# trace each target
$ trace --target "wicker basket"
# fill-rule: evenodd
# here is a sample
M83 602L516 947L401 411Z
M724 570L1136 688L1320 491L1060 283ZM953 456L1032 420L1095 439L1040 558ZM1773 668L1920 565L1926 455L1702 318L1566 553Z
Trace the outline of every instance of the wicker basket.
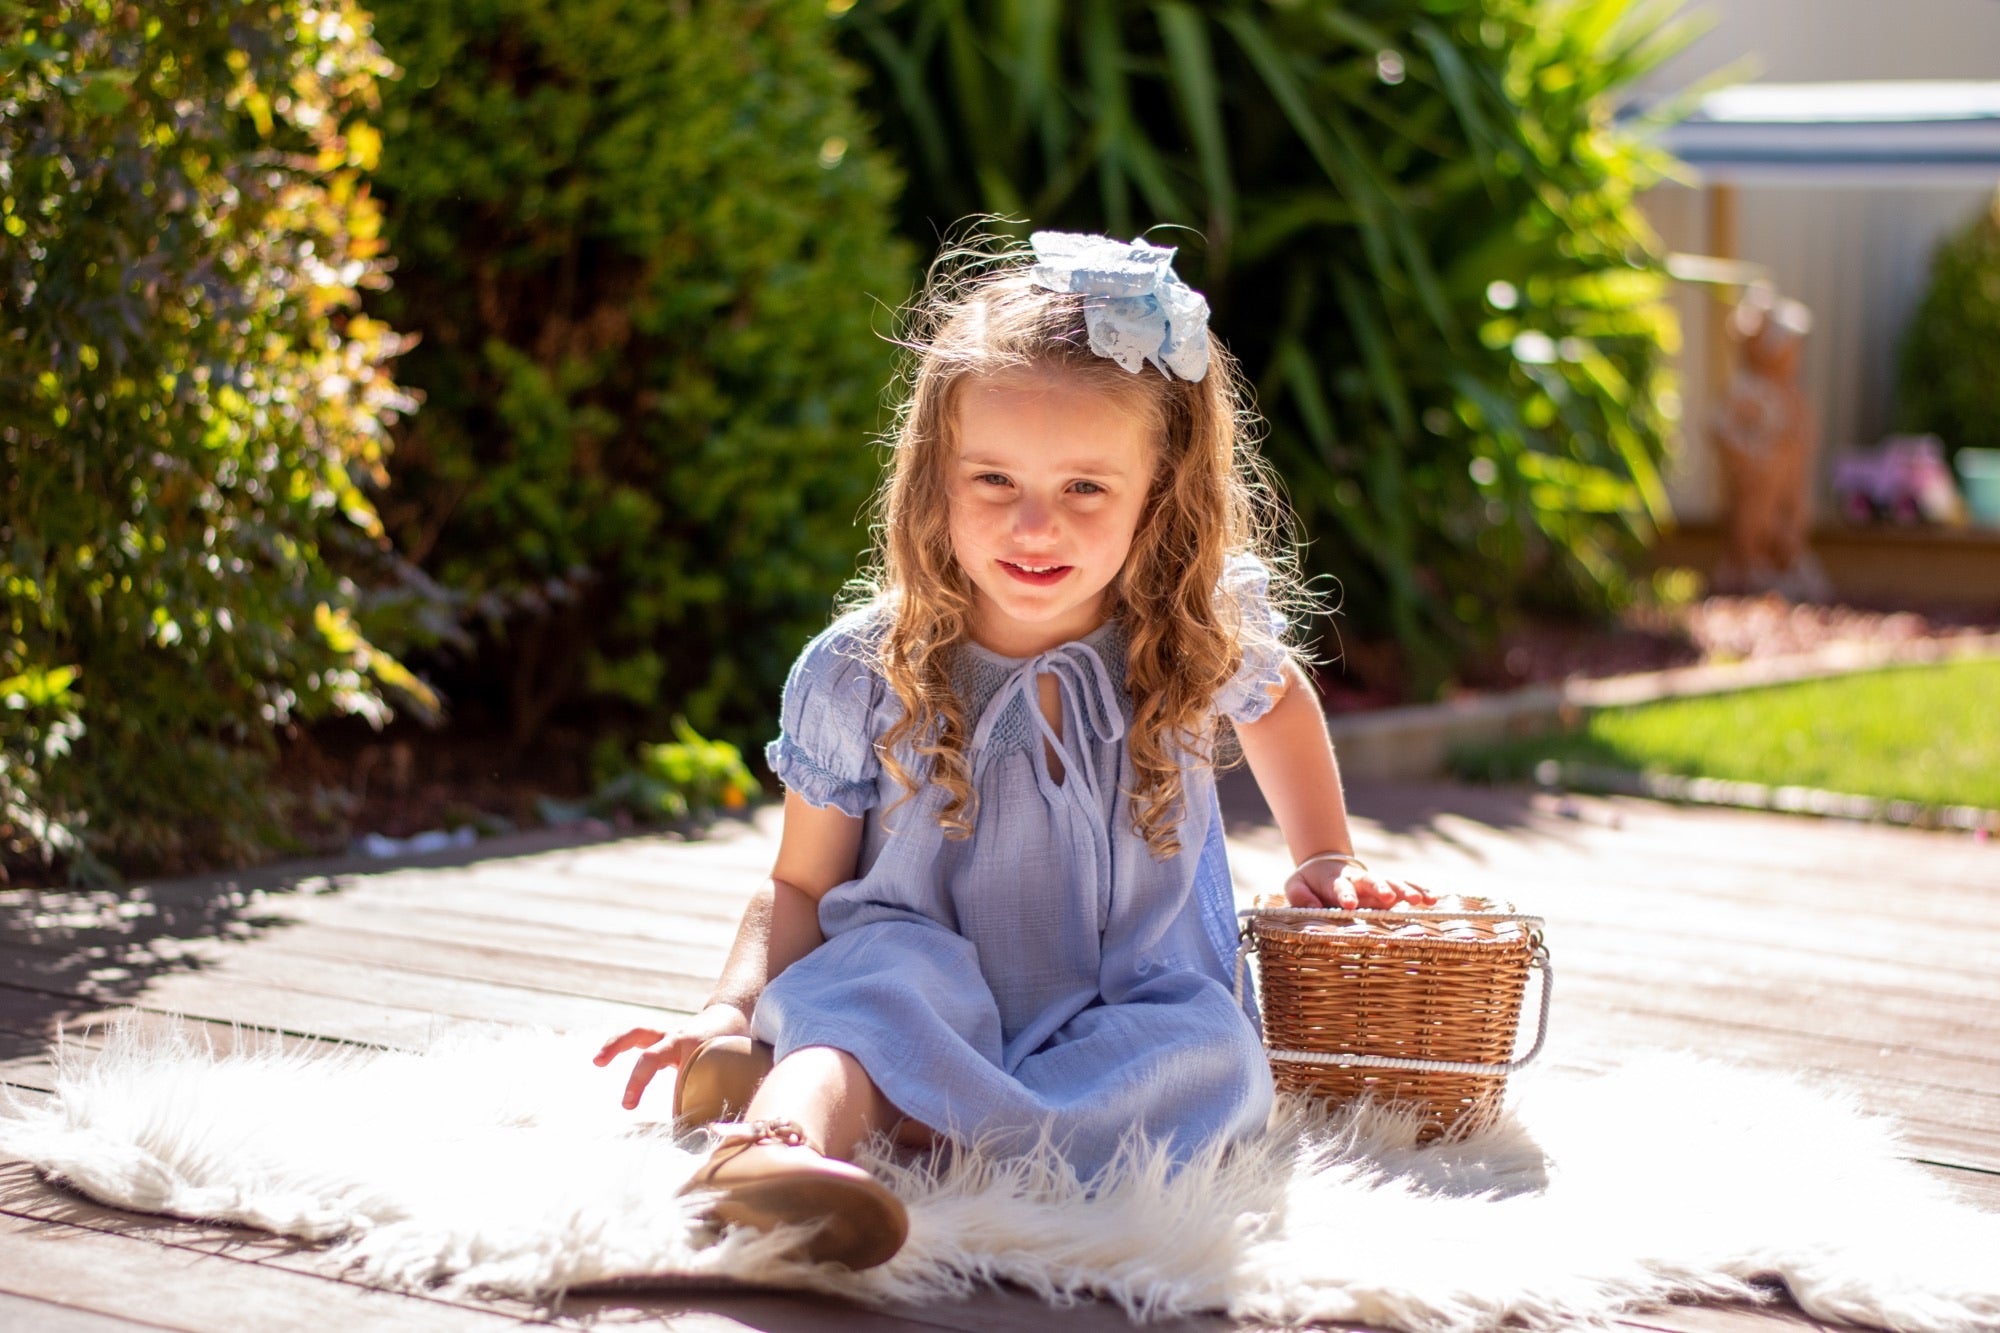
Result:
M1420 1140L1462 1135L1489 1126L1499 1114L1507 1076L1536 1057L1546 1033L1551 978L1539 920L1487 899L1446 898L1433 909L1346 910L1275 907L1247 910L1237 971L1240 992L1248 954L1255 953L1266 1045L1279 1090L1316 1095L1337 1104L1365 1096L1421 1112ZM1532 1049L1516 1059L1514 1053L1528 972L1540 970L1540 1016Z

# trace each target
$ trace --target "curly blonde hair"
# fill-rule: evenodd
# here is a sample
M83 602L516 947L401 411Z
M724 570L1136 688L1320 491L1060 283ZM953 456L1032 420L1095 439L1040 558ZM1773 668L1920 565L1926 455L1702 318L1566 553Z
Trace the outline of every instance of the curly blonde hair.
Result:
M1218 594L1228 559L1243 552L1258 555L1272 572L1272 597L1281 606L1300 603L1280 505L1256 455L1239 367L1222 345L1212 342L1207 375L1192 383L1144 366L1136 375L1090 350L1084 315L1087 297L1047 291L1028 280L1029 255L973 249L942 255L910 315L908 388L892 433L893 459L875 502L873 555L852 599L884 612L875 663L905 710L880 744L881 761L911 799L925 778L947 794L939 819L952 837L967 836L976 816L967 751L968 719L952 684L954 656L972 629L975 590L953 553L946 473L956 454L956 407L967 382L1026 371L1063 375L1127 404L1154 427L1156 469L1125 565L1106 592L1106 612L1122 619L1129 643L1125 683L1134 708L1127 740L1137 782L1128 794L1134 826L1158 858L1178 853L1184 763L1214 763L1217 738L1213 699L1240 668L1247 638L1270 633L1267 626L1242 624L1234 600ZM898 758L905 751L925 762L921 778Z

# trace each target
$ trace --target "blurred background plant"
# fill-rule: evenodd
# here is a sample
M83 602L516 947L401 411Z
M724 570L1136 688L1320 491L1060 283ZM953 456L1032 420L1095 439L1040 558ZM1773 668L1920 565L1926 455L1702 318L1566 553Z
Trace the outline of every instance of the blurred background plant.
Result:
M424 659L466 726L498 729L514 759L534 751L557 720L592 734L642 735L681 713L700 729L759 739L773 723L779 683L802 642L822 626L866 536L857 523L880 461L869 443L892 364L890 309L907 295L912 255L893 235L889 211L900 182L853 104L858 71L834 52L823 0L688 5L677 0L377 0L375 34L405 75L384 93L382 162L376 176L399 276L369 308L422 337L397 372L426 396L425 410L399 427L382 514L400 549L467 602L477 647L469 654Z
M409 405L383 366L402 344L390 327L357 311L356 291L382 274L377 212L364 182L377 142L365 116L388 65L366 35L366 18L346 0L183 0L167 8L117 0L44 0L0 5L0 288L6 303L0 370L0 872L63 870L76 879L255 858L285 844L283 799L269 779L277 729L334 712L386 717L391 699L424 710L432 694L363 629L372 578L393 598L401 576L364 487L382 475L386 422Z
M1254 379L1270 429L1267 449L1312 540L1308 569L1339 579L1349 635L1394 637L1400 658L1383 669L1403 693L1424 697L1526 607L1606 612L1632 599L1640 544L1667 515L1660 472L1676 402L1665 359L1678 345L1660 257L1633 199L1665 166L1612 118L1622 90L1695 33L1666 0L1230 0L1221 3L995 0L834 0L847 50L874 67L868 101L912 175L902 208L905 234L927 240L969 213L994 213L1046 227L1148 235L1182 247L1181 273L1210 296L1217 324Z
M594 793L586 801L570 802L544 797L538 803L538 813L547 824L563 824L586 818L631 819L640 822L673 822L746 809L762 791L738 747L729 742L706 739L679 717L671 723L675 741L641 744L630 751L613 739L600 746L596 765L602 777Z
M1903 429L1940 436L1949 458L1963 448L2000 449L2000 194L1991 207L1939 247L1932 260L1928 287L1905 331L1899 352L1898 413Z
M477 806L464 777L671 815L745 793L740 745L768 736L784 671L854 567L913 258L972 213L1127 234L1157 223L1255 378L1274 460L1311 537L1310 568L1341 580L1349 644L1395 644L1367 667L1395 697L1432 694L1518 613L1537 607L1607 611L1636 595L1639 541L1665 515L1658 472L1673 411L1663 273L1631 198L1661 168L1612 117L1621 92L1680 38L1665 0L1055 1L1051 0L377 0L372 19L348 2L0 0L0 250L13 337L1 344L0 828L11 864L132 869L250 860L288 845L271 755L329 838L350 822ZM450 733L356 735L399 703L436 717L443 697ZM688 729L664 750L631 748L681 718Z

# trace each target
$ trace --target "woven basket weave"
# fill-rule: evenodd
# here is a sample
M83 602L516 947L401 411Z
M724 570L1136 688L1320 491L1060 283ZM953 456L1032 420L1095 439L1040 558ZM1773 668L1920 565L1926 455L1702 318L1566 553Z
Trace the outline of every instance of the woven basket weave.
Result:
M1467 1134L1490 1125L1499 1114L1508 1074L1535 1058L1546 1030L1549 977L1540 921L1485 899L1448 898L1426 911L1263 908L1245 912L1243 953L1255 953L1266 1044L1279 1090L1315 1095L1337 1104L1366 1096L1421 1113L1420 1140ZM1541 1013L1533 1049L1518 1059L1513 1056L1529 971L1541 969Z

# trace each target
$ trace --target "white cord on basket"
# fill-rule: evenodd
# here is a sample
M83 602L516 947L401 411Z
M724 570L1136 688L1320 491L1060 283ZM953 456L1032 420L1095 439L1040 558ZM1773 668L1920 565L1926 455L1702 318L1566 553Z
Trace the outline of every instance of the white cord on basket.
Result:
M1546 947L1537 942L1528 967L1541 971L1540 1002L1535 1040L1528 1051L1516 1059L1501 1063L1458 1062L1352 1053L1314 1052L1266 1048L1268 1059L1317 1065L1374 1068L1471 1075L1510 1075L1534 1060L1544 1045L1548 1028L1552 990L1552 967ZM1531 922L1541 926L1544 919L1530 914L1453 911L1417 911L1381 909L1293 908L1244 909L1238 917L1275 916L1290 918L1328 916L1402 919L1440 919ZM1244 1002L1248 955L1256 949L1256 938L1246 930L1236 956L1234 987L1239 1008Z

